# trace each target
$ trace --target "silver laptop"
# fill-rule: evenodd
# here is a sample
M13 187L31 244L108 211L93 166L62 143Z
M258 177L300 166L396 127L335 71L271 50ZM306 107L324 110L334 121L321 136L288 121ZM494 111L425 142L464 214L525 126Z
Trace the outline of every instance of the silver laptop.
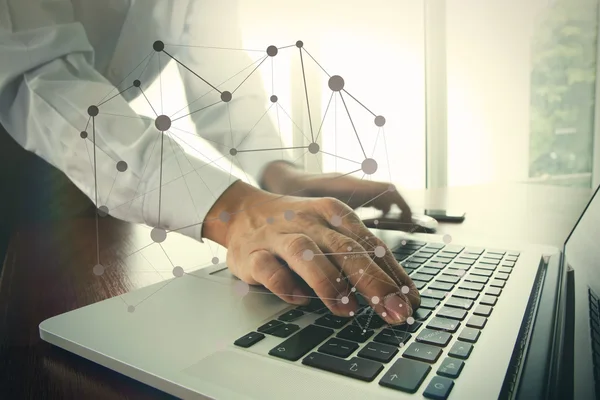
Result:
M470 238L454 238L451 244L444 244L440 236L372 230L374 234L385 240L420 288L423 300L411 324L389 327L365 304L353 319L332 316L319 300L302 307L287 305L269 292L253 287L250 292L222 265L201 269L127 294L147 301L133 312L118 296L45 320L40 326L41 339L179 398L248 399L325 399L329 400L430 398L437 399L593 399L599 397L600 337L600 250L598 244L600 197L597 191L562 249L487 242Z

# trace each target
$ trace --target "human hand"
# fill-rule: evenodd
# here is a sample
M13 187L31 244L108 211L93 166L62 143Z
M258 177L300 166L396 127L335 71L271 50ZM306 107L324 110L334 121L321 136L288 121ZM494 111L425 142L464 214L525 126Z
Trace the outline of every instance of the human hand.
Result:
M232 273L246 283L253 285L262 285L286 302L294 304L307 304L310 296L309 286L334 315L347 317L357 310L358 305L355 293L361 293L376 312L389 324L403 323L421 303L416 286L395 259L386 245L366 228L350 207L333 198L308 198L277 195L260 190L238 180L223 194L211 209L204 223L203 236L221 244L228 249L227 264ZM294 276L293 271L304 281L300 283ZM278 260L283 260L287 267Z
M382 211L382 217L388 214L394 204L398 206L401 211L397 226L391 226L392 221L388 221L387 227L391 229L400 229L412 227L412 212L407 203L393 184L374 181L369 181L351 176L337 173L319 174L311 174L301 171L287 163L277 162L268 166L265 172L265 188L274 193L308 197L333 197L345 203L354 209L361 207L372 207Z

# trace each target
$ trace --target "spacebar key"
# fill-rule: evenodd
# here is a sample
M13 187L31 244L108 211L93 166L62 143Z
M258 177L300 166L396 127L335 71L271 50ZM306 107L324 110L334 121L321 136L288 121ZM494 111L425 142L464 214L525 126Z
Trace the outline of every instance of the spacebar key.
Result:
M365 359L355 357L349 360L345 360L340 358L314 352L303 359L302 363L306 365L360 380L371 382L383 369L383 364Z
M286 340L269 351L269 355L270 355L292 361L296 361L318 345L334 333L333 329L326 328L314 325L309 325Z

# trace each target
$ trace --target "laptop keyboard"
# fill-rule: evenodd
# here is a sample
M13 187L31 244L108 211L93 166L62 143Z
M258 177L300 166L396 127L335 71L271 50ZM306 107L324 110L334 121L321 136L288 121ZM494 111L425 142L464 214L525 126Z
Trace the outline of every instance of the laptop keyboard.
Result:
M261 341L268 335L284 339L269 351L270 356L291 361L299 361L306 366L368 382L378 379L379 386L413 394L423 389L424 397L434 399L446 399L480 337L519 256L518 252L438 244L408 240L391 250L420 290L421 306L405 324L390 326L372 310L362 296L358 295L359 307L354 317L339 317L331 314L324 304L316 299L309 304L288 311L235 341L236 346L247 348ZM303 328L293 323L308 317L314 318L313 322ZM431 372L436 375L425 388L421 388L423 381ZM454 336L458 339L453 345L448 346Z
M589 298L590 320L590 324L592 343L593 362L594 370L594 377L596 389L596 393L600 393L600 299L589 288Z

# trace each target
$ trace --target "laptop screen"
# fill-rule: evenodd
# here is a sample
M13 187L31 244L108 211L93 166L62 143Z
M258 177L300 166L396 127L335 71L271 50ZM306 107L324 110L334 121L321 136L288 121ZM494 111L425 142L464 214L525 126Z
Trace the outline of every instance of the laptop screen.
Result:
M574 268L578 279L585 280L592 291L600 295L600 198L599 187L595 191L591 199L567 240L565 244L565 257L568 264Z

